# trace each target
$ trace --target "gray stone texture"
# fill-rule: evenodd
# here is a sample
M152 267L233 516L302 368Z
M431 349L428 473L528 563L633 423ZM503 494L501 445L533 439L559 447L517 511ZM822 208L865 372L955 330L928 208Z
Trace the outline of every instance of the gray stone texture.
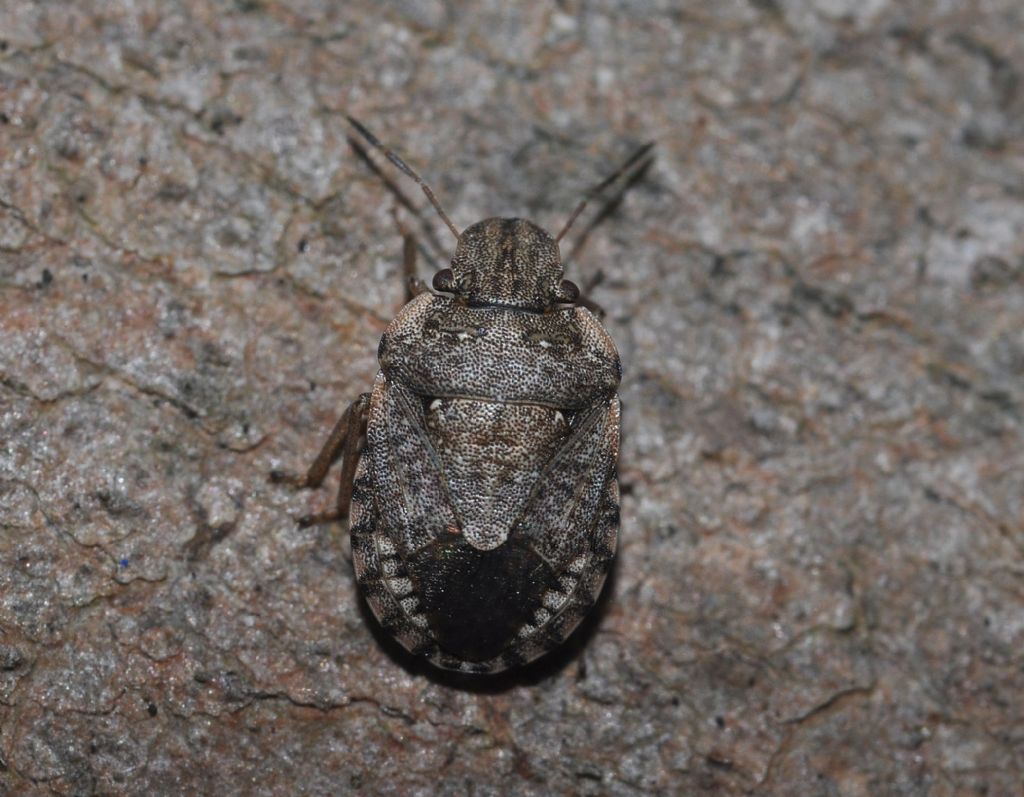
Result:
M769 0L532 3L4 2L0 3L0 793L36 795L290 794L495 795L1016 795L1024 778L1024 6L1019 1ZM621 555L597 615L564 648L526 670L480 682L437 673L404 655L374 626L357 594L341 528L298 529L292 518L330 503L329 490L298 494L266 481L271 468L303 469L345 404L371 385L379 333L402 301L400 241L391 211L419 233L424 278L452 252L451 237L410 182L378 159L382 173L424 212L414 216L347 144L346 112L361 118L427 176L460 228L488 215L522 215L556 231L584 190L643 140L657 140L657 162L595 226L600 206L583 218L563 248L569 272L602 305L625 362Z

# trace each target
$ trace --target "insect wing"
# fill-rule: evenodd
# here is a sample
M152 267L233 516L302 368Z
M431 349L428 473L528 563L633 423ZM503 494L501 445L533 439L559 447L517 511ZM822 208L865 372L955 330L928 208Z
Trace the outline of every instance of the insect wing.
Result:
M574 606L578 615L570 626L563 625L562 636L566 635L596 599L615 552L618 523L618 492L615 471L619 439L620 403L614 395L576 416L572 433L553 457L537 482L513 534L514 538L528 540L531 548L546 561L557 578L557 588L547 590L540 600L544 609L535 619L534 625L539 628Z
M618 449L620 404L616 396L580 412L573 421L571 434L553 456L537 481L516 526L516 534L528 538L538 553L556 569L561 570L573 558L587 551L593 545L590 534L609 480L614 477Z
M364 455L369 456L371 472L378 496L378 510L381 526L389 531L402 556L407 556L429 544L449 527L459 525L437 456L424 427L422 404L417 396L401 384L379 376L372 403L367 433L367 449Z

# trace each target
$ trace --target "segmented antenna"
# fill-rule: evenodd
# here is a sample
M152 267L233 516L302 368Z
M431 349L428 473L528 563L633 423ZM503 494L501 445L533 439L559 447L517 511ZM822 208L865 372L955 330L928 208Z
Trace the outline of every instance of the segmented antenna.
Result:
M605 189L630 169L633 165L642 160L647 153L654 147L655 142L651 141L643 145L636 151L608 177L588 191L580 203L575 209L562 229L555 238L556 243L562 239L590 201L594 199Z
M430 202L456 238L460 238L460 233L443 209L430 188L415 171L414 171L396 154L375 137L365 126L351 116L347 116L349 123L374 147L382 152L388 160L418 184Z

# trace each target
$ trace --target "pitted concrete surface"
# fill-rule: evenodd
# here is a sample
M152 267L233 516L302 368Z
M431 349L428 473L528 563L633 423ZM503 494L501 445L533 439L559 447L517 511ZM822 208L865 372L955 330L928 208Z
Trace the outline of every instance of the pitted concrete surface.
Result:
M1016 0L954 3L830 0L560 3L514 8L502 3L8 3L0 7L0 794L788 795L1013 795L1024 781L1024 173L1024 7ZM372 384L379 333L403 300L401 242L392 212L418 234L422 278L451 256L451 236L415 187L378 157L378 175L348 146L345 113L361 119L427 177L459 228L490 215L520 215L556 231L585 190L642 141L657 140L657 161L612 208L596 203L564 243L568 274L602 305L625 364L621 555L599 610L565 648L523 671L478 683L440 674L402 654L372 622L356 593L342 528L299 529L292 518L330 505L330 489L297 494L266 480L272 468L304 469L344 406Z

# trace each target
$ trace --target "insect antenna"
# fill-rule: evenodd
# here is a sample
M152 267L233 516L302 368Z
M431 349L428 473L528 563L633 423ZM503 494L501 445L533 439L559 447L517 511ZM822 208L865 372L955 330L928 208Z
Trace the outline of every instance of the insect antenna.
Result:
M633 166L644 158L655 145L653 140L643 145L637 150L609 176L589 190L573 212L564 226L555 238L556 243L562 239L591 200L595 199L600 193L625 173ZM637 171L645 170L650 161L649 159L644 161L644 165Z
M592 232L609 217L614 214L621 205L626 195L634 185L643 180L649 168L654 163L654 156L645 159L629 173L627 177L618 184L606 199L602 199L602 204L591 216L582 229L576 228L575 240L569 252L562 257L563 265L567 267L578 260L586 245ZM595 286L591 285L587 288L586 293Z
M363 125L351 116L347 116L349 123L374 147L382 152L388 160L418 184L430 202L456 238L461 237L459 232L441 206L431 189L416 172L407 165L402 159L379 140Z

